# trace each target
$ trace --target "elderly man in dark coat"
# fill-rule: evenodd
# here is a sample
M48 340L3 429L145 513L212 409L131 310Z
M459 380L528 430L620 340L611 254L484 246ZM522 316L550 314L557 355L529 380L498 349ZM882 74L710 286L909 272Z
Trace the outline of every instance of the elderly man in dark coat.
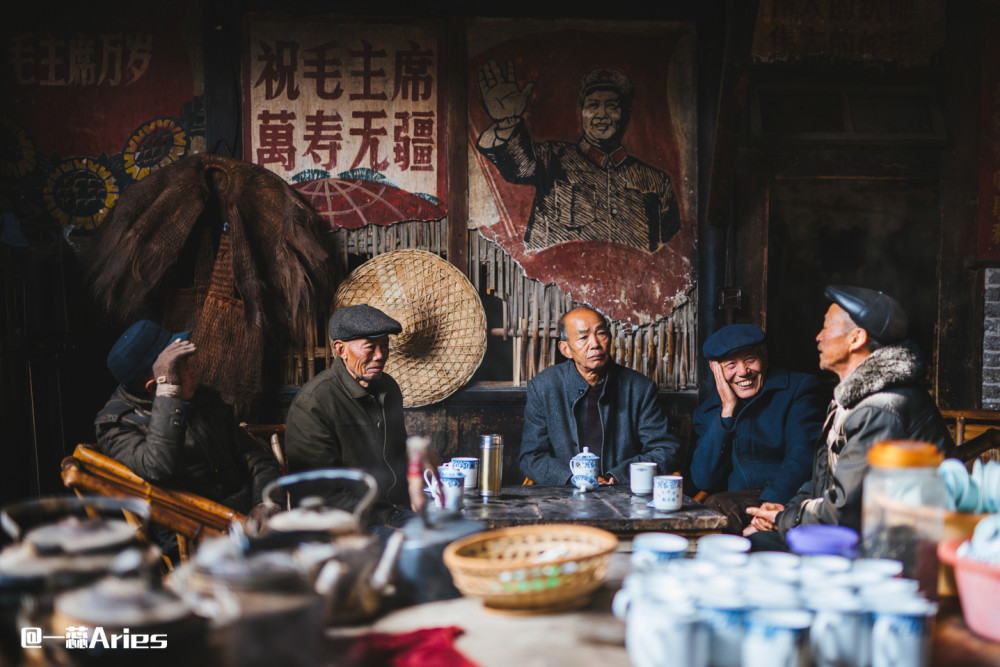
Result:
M655 384L643 375L613 363L609 354L611 335L605 318L592 308L578 307L566 313L559 321L559 349L570 361L544 370L528 383L520 456L520 470L536 484L563 485L571 480L569 460L585 447L600 457L598 474L600 484L629 483L629 464L634 461L656 462L660 475L679 470L679 442L668 430L667 420L659 404Z
M97 440L100 451L122 463L146 481L191 491L245 514L260 504L262 489L279 475L277 463L269 451L239 426L233 407L225 403L214 389L200 385L197 370L192 361L197 349L188 338L191 332L172 334L150 320L141 320L129 328L116 342L107 359L108 366L120 384L95 419ZM176 556L176 543L171 535L154 531L154 537L169 556Z
M820 368L834 372L841 380L834 390L834 399L829 408L811 478L787 504L769 503L746 510L755 517L744 533L751 536L757 549L787 548L777 532L782 536L794 526L809 524L837 524L860 530L862 483L868 468L867 451L882 440L911 439L935 444L947 455L955 445L934 401L924 387L927 369L915 344L907 339L908 320L902 306L892 297L880 291L852 286L828 286L824 295L833 302L827 311L822 329L817 336Z
M389 352L388 335L401 333L402 325L381 311L365 304L340 308L329 319L329 334L335 358L332 366L302 386L287 413L284 446L289 472L321 468L344 467L364 470L374 476L378 484L378 494L368 518L369 525L401 526L425 501L423 485L408 483L406 441L402 393L396 381L383 371Z
M700 489L711 494L703 501L705 505L726 515L728 519L727 532L739 533L751 522L745 508L768 502L785 504L809 477L817 438L821 430L827 397L816 377L769 365L764 331L754 324L734 324L722 328L706 339L703 348L713 374L714 382L710 396L694 411L693 422L696 444L690 468L691 481Z

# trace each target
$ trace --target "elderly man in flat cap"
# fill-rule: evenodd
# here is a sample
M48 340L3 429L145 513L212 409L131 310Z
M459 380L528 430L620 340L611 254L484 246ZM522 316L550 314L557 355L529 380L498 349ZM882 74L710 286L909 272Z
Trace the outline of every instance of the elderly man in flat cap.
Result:
M870 447L884 440L910 439L933 443L947 455L955 446L934 401L924 387L927 369L914 342L906 340L908 321L902 306L892 297L882 292L860 287L834 285L826 287L825 296L833 302L828 308L822 329L817 336L820 368L834 372L840 380L828 411L820 448L816 454L811 478L787 504L768 503L746 510L755 517L746 531L758 549L784 548L783 540L775 538L778 533L757 531L779 531L781 537L794 526L810 524L839 524L860 531L862 482L868 467L867 453Z
M494 164L503 178L510 183L534 185L535 197L524 238L526 250L536 250L560 243L583 240L615 242L652 252L675 235L680 225L679 210L669 175L628 154L621 141L631 114L635 86L625 73L611 68L597 68L582 76L578 92L583 136L577 143L556 141L532 142L522 118L534 84L518 85L510 60L505 71L492 59L481 70L479 78L483 104L493 123L479 137L477 149Z
M198 349L190 340L190 331L172 334L151 320L141 320L130 327L113 346L107 358L108 367L120 384L95 419L98 446L102 453L119 461L145 480L194 492L245 514L260 504L263 487L279 475L277 463L271 453L239 426L233 407L225 403L217 391L200 384L193 358ZM168 555L177 548L172 536L153 534Z
M690 480L700 489L711 494L703 501L705 505L726 515L728 520L727 532L739 534L751 522L745 508L759 506L762 502L785 504L809 477L817 438L821 430L827 397L816 377L769 365L764 331L754 324L733 324L720 329L706 339L703 348L714 377L713 391L695 411L693 421L696 444L690 468Z
M339 309L329 319L329 334L335 358L332 366L302 386L287 412L284 445L289 472L321 468L342 467L361 469L374 476L378 484L378 494L367 521L371 525L401 526L424 501L423 484L408 486L406 440L402 394L397 382L383 371L389 354L389 335L401 333L402 327L398 322L376 308L366 305L357 305Z

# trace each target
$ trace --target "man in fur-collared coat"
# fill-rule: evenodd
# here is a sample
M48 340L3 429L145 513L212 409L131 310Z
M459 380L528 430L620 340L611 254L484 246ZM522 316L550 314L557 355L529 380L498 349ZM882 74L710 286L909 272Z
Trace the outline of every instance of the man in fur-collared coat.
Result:
M859 287L829 286L824 294L832 301L817 339L821 368L835 372L840 379L829 409L814 463L812 477L785 506L769 503L746 510L755 517L744 534L750 535L757 548L781 548L775 529L783 536L790 528L805 524L831 524L844 525L860 531L862 484L868 465L867 455L870 447L885 440L910 439L933 443L947 455L955 446L935 403L924 387L926 368L914 343L906 340L907 318L899 302L884 293Z

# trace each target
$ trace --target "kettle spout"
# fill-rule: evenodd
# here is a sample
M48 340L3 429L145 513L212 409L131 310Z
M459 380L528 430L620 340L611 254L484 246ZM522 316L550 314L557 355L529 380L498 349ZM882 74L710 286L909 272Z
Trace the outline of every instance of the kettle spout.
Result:
M372 574L370 583L373 590L380 592L385 591L389 586L399 558L405 538L404 533L400 530L396 530L388 539L379 561Z

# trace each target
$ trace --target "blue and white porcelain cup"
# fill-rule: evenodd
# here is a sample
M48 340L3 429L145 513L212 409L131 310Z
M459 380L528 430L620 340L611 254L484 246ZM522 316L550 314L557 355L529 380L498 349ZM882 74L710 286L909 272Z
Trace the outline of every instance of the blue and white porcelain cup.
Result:
M599 484L598 479L598 466L600 459L598 456L590 452L588 447L583 447L583 451L570 459L569 464L572 477L571 484L581 491L589 491L597 488Z
M464 487L467 489L474 489L478 487L478 479L479 459L476 457L453 457L451 460L452 467L462 471L465 477L465 482Z
M653 505L656 510L670 512L679 510L683 502L683 478L678 475L660 475L654 477L653 500Z
M810 663L809 631L812 620L812 613L799 609L769 609L752 611L748 616L741 652L741 664L745 667L771 667L778 664L787 667L807 667Z
M630 559L633 569L640 571L647 570L677 558L682 558L686 554L689 544L689 540L682 536L669 533L651 533L638 534L632 541L632 554Z
M909 599L901 598L890 600L881 600L872 604L873 623L871 631L871 667L893 667L899 665L905 665L915 667L925 667L929 664L934 621L938 605L915 597Z
M443 466L439 468L439 476L443 490L444 504L444 509L449 510L457 510L462 507L465 484L465 476L461 470L453 467L445 467Z

